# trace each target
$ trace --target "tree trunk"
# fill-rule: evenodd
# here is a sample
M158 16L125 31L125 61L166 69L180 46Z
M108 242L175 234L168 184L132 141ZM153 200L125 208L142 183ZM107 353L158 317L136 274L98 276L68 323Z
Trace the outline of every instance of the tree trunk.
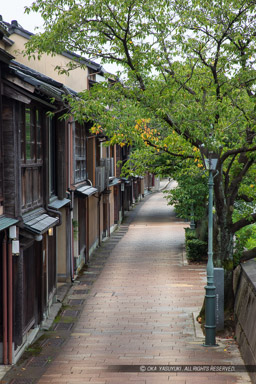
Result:
M234 303L233 286L233 234L230 227L226 224L226 220L221 220L217 227L216 234L217 240L215 244L216 248L214 254L214 265L220 268L224 268L224 299L225 311L232 311Z
M249 260L253 258L255 258L256 252L256 247L253 247L255 248L249 250L245 250L242 254L242 257L240 258L240 262L243 262Z
M230 207L228 201L229 201L225 195L223 181L222 177L221 170L219 174L216 178L214 187L215 197L216 219L214 231L214 256L213 254L215 268L216 267L224 268L224 300L225 310L233 310L234 301L233 290L233 243L232 220L232 207Z

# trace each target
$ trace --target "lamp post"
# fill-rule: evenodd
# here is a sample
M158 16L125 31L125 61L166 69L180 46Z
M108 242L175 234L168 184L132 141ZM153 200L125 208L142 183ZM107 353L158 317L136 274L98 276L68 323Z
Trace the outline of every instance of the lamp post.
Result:
M212 346L216 346L216 340L215 336L216 332L215 304L216 297L214 279L213 252L213 192L214 180L213 173L216 169L217 165L217 159L212 158L212 153L209 153L209 158L206 158L203 156L205 167L209 172L209 176L208 183L209 191L208 214L208 251L207 274L207 284L205 287L206 292L205 295L205 341L204 346L208 347Z

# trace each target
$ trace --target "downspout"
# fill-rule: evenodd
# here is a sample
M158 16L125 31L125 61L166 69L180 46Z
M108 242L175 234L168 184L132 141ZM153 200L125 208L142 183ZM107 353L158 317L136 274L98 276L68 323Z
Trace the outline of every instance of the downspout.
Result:
M13 241L9 240L8 245L8 356L9 364L12 364L12 354L13 334L13 286L13 281L12 266L13 268L12 261L12 242Z
M7 346L8 340L7 342L8 336L8 331L7 326L8 328L7 308L7 265L6 256L7 258L6 251L6 231L4 237L2 244L3 264L3 364L6 365L8 364L7 353Z
M52 214L57 215L59 220L58 224L55 225L57 226L61 226L62 224L62 213L59 211L52 208L47 207L46 210L48 212Z
M67 135L67 139L68 157L68 165L67 163L68 169L68 180L67 187L68 185L68 190L70 189L71 173L71 164L70 166L71 160L71 150L70 146L71 144L70 140L70 136L72 133L71 131L73 122L70 122L70 120L67 124L68 126Z
M73 231L73 225L72 221L73 217L73 198L74 200L73 191L70 189L71 185L71 138L70 140L72 133L72 125L76 122L72 121L68 121L67 125L68 127L67 133L68 161L68 188L67 188L69 192L71 197L70 218L70 274L71 282L74 282L74 262L73 257L74 253L73 244L74 240Z
M86 263L89 263L89 246L90 248L89 240L90 242L89 233L89 198L87 198L86 201Z
M102 194L100 192L98 199L98 228L99 244L98 244L100 247L101 243L101 234L100 227L101 223L100 216L101 216L100 212L101 204L100 206L101 198Z
M70 270L71 277L71 281L73 284L74 280L74 232L72 220L71 218L71 272Z
M110 217L110 195L108 195L108 228L109 226L108 231L108 235L110 238L111 233L110 235L111 230Z
M74 200L74 191L72 191L69 187L68 189L68 193L69 191L71 201L70 208L70 274L71 282L74 282L74 257L73 259L74 251L74 243L73 224L72 222L73 218Z
M48 207L46 208L47 212L48 212L58 216L59 220L58 224L55 225L57 226L61 226L62 224L62 213L59 211ZM56 288L57 289L57 286L58 279L57 277L58 273L57 271L58 267L57 265L58 261L57 257L58 253L55 254L56 264L56 271L55 275L56 281ZM55 247L55 251L56 253L57 236L56 237ZM56 293L59 291L57 290L56 291Z

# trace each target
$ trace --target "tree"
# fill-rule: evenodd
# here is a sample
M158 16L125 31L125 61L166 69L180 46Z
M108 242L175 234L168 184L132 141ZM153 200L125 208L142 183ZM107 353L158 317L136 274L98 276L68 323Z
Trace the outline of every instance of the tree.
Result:
M185 167L188 158L194 158L200 166L199 151L214 152L218 159L217 171L214 188L217 224L215 230L215 264L224 267L226 272L226 300L232 291L231 279L233 266L233 235L240 229L256 221L256 214L251 206L242 217L233 223L233 210L238 201L255 201L255 188L246 188L254 183L254 168L256 144L255 133L255 78L256 0L192 0L185 2L178 0L149 1L125 0L121 2L117 0L36 0L30 8L34 11L40 12L45 21L45 32L34 36L27 45L27 54L31 56L35 52L52 54L67 50L80 53L88 57L101 59L103 63L110 62L120 64L123 70L118 75L123 79L110 84L103 83L94 87L90 93L84 92L79 100L70 100L71 111L78 119L91 118L96 122L94 130L103 129L113 142L136 144L136 148L153 154L161 153L161 160L167 154L166 159L172 164L181 164Z

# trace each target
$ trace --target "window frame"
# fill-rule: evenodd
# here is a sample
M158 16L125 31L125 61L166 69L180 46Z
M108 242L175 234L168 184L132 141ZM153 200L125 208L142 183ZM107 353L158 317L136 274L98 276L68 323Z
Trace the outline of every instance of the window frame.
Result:
M3 165L4 158L3 157L3 152L2 141L3 143L2 136L2 128L0 123L0 207L2 206L3 202L3 179L4 181L3 168L4 168ZM1 213L1 209L0 211Z
M86 128L82 125L77 123L75 124L74 135L74 180L75 184L81 183L87 179L87 171L86 156L87 152L86 143Z
M48 139L48 149L49 157L48 168L49 190L49 197L51 198L55 196L56 196L56 190L57 186L56 179L56 127L52 118L48 117L47 117Z
M22 212L25 212L42 205L43 201L43 136L42 132L43 128L43 110L34 105L28 106L23 105L22 110L21 138L20 142L21 152L20 158L21 164L21 186L22 208Z

